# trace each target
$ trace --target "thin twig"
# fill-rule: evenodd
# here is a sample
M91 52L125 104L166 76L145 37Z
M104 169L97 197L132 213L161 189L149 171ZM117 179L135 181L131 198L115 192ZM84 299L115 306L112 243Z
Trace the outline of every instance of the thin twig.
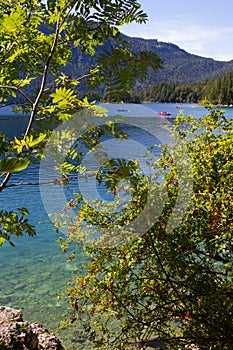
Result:
M158 251L156 247L155 246L153 239L150 235L149 237L151 242L152 248L154 251L159 264L164 274L165 275L168 282L171 286L172 290L173 289L179 300L181 300L181 301L187 309L189 309L188 308L184 299L183 298L180 294L170 277L163 265L163 263L161 259Z
M20 103L18 102L11 102L3 104L0 105L0 109L8 106L17 105ZM22 106L23 105L29 105L25 102L20 102Z
M4 85L0 85L0 88L15 90L19 92L30 104L31 105L33 106L33 101L26 95L28 94L24 94L26 93L18 87L20 86Z

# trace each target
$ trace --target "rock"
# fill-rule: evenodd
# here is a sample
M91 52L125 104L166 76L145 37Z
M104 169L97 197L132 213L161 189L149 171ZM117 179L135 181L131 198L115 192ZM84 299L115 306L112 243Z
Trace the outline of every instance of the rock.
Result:
M0 350L42 350L64 350L64 349L59 340L54 334L48 332L48 331L43 325L36 323L30 323L23 320L22 311L3 306L0 306Z

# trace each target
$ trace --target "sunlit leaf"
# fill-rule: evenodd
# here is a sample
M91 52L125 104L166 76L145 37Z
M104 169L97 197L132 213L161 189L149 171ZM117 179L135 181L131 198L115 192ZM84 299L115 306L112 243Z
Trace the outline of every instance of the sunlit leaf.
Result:
M11 157L9 158L7 158L0 160L0 172L3 173L12 173L21 171L25 169L29 166L30 162L29 160L23 158Z

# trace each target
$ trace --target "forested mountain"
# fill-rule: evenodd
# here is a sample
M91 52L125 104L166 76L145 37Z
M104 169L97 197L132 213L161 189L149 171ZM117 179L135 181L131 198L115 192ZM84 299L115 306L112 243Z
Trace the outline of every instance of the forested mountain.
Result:
M131 96L131 100L137 100L137 102L170 102L174 103L178 102L189 103L196 103L204 99L206 99L212 103L216 105L218 104L223 105L233 105L233 73L229 72L231 73L227 73L225 77L220 77L213 80L201 82L194 84L185 84L181 85L169 82L164 82L153 84L146 89L141 90L136 96Z
M139 102L139 100L163 101L184 100L194 102L200 99L201 91L206 81L219 77L223 77L229 72L233 71L233 60L227 62L221 61L217 61L211 58L206 58L191 54L171 43L167 43L161 42L155 39L146 39L130 37L121 34L125 40L129 42L133 50L137 52L145 50L149 50L154 52L163 60L163 68L155 72L151 70L144 81L137 81L132 95L128 96L128 100L134 102ZM96 56L89 56L80 52L79 48L73 48L73 60L61 69L67 75L75 78L84 76L95 64ZM80 99L88 89L82 80L77 91ZM110 47L111 41L108 41L108 43L96 49L97 56ZM96 91L97 96L104 96L105 87L103 86ZM181 91L179 91L180 87L176 86L181 84L186 86L182 86ZM199 84L195 86L188 86L195 83ZM34 87L38 86L35 80ZM159 83L161 83L157 86L151 86ZM150 89L147 91L142 92L142 90ZM26 91L30 95L31 91ZM93 90L91 95L95 94ZM156 93L152 92L156 89Z
M151 39L144 39L127 37L127 39L132 46L133 49L137 51L146 49L154 51L163 61L163 69L156 72L151 72L147 80L144 84L144 86L149 85L152 83L165 82L172 82L180 84L192 84L198 82L212 79L226 75L226 73L233 70L233 60L228 62L221 61L217 61L211 58L206 58L191 54L171 43L166 43Z
M171 43L166 43L153 39L146 39L129 37L122 34L123 38L129 42L133 50L137 52L141 50L150 50L156 53L163 61L163 69L155 72L151 71L149 73L147 79L142 82L137 82L134 90L139 91L148 87L152 84L163 82L170 82L178 84L193 84L202 81L210 80L219 77L225 76L228 72L233 71L233 60L228 62L221 61L217 61L211 58L206 58L191 54ZM76 49L74 53L74 60L65 67L65 73L72 76L72 75L81 76L87 72L89 67L93 65L95 58L82 54ZM108 48L109 44L97 49L97 55L101 53L104 48Z

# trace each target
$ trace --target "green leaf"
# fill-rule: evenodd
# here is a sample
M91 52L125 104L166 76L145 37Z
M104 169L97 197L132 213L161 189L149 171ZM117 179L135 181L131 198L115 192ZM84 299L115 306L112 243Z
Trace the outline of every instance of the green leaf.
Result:
M31 147L35 146L42 142L46 137L46 134L40 134L38 138L33 140L34 139L30 140L29 145Z
M11 158L7 158L0 160L0 172L3 173L12 173L21 171L25 169L29 166L30 162L28 159L13 157L9 157Z
M24 207L20 207L19 209L18 207L19 212L23 215L25 216L29 215L29 214L28 210Z
M0 238L0 245L1 247L4 243L5 242L5 238L1 237Z

